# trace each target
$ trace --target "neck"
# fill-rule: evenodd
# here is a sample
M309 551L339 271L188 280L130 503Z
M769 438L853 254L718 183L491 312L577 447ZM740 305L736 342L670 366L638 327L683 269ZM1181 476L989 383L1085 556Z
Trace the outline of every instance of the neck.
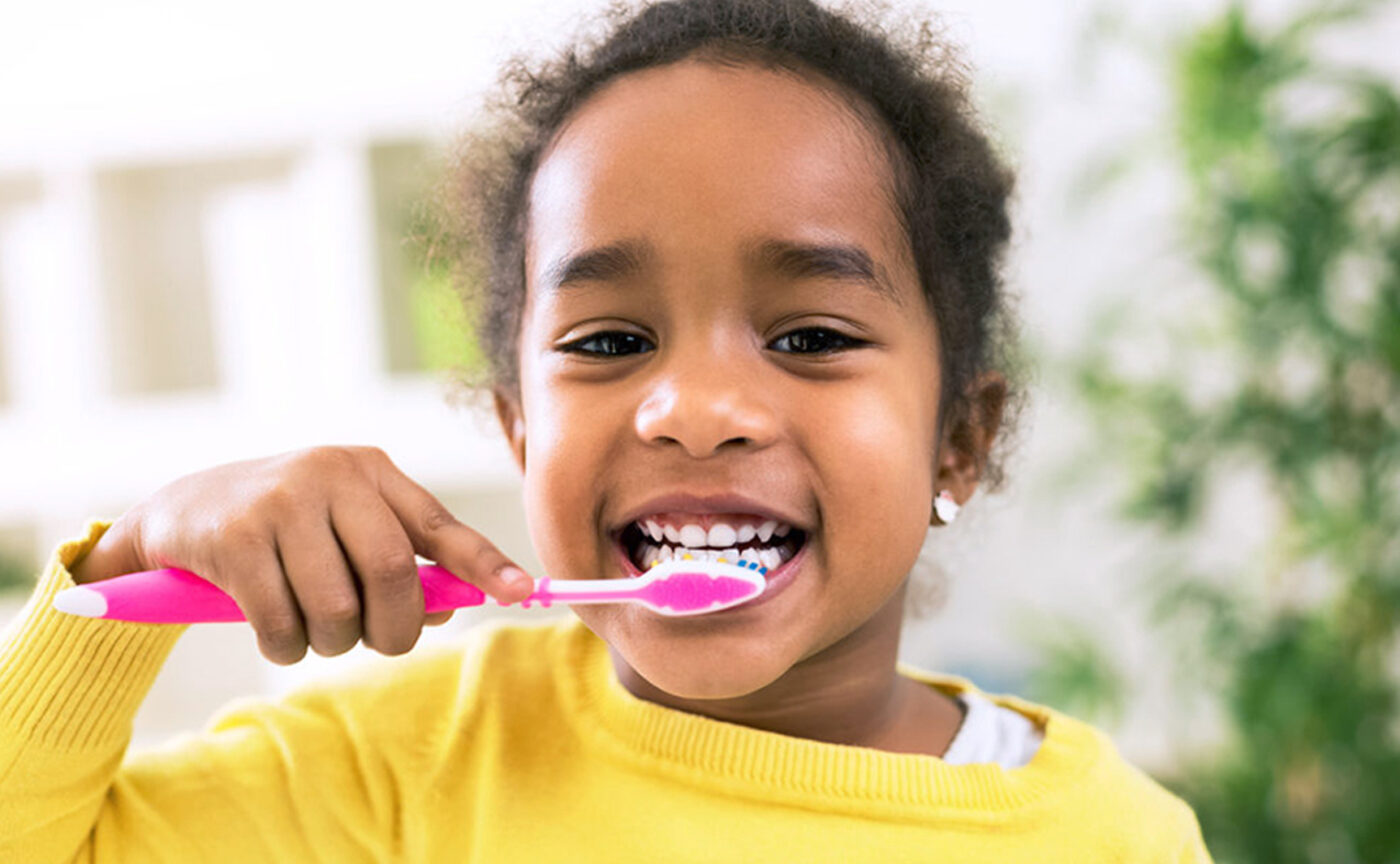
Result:
M635 672L615 650L610 650L613 667L621 684L636 697L679 710L753 728L796 737L841 744L907 750L908 746L891 746L891 742L907 737L911 713L927 711L934 697L916 692L924 689L898 675L896 670L906 588L903 584L870 620L842 639L795 664L778 680L752 693L729 699L704 700L680 698L657 688Z

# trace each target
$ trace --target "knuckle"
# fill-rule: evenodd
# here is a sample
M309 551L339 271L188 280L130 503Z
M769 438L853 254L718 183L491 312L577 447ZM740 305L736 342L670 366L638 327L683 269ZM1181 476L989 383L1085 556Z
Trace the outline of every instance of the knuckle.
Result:
M495 565L503 562L503 556L493 544L479 535L474 535L470 540L466 553L475 564L478 569L484 572L495 569Z
M262 525L247 516L231 519L216 526L212 533L217 539L218 549L222 550L224 559L230 563L229 569L237 569L236 560L251 551L260 550L268 546L270 542L269 532Z
M276 511L285 513L296 512L300 506L300 498L296 485L289 482L280 482L269 486L263 494L263 503L268 507Z
M324 657L333 657L344 653L353 648L358 638L354 635L336 637L317 637L313 638L311 647L317 655Z
M338 445L320 445L301 451L299 461L309 466L313 471L324 472L341 472L357 470L359 466L355 453L349 448Z
M436 532L442 529L456 525L458 520L439 501L433 500L424 505L420 514L420 522L425 532Z
M358 597L353 594L336 594L326 600L318 606L316 618L333 626L345 625L359 620L361 611Z
M298 662L304 657L306 652L305 647L295 651L288 651L270 646L264 643L261 650L265 657L278 665L285 666L293 665Z
M262 616L257 625L257 630L261 641L266 647L280 656L301 656L305 650L305 640L299 623L291 616L283 614L271 614Z
M419 635L417 631L405 634L397 634L387 638L376 639L372 644L366 643L377 652L389 656L399 656L410 652L415 645Z
M361 462L378 463L382 465L392 464L387 453L382 448L372 445L356 445L348 447L341 448L349 458Z
M416 577L416 560L412 548L408 546L393 545L379 548L372 553L370 561L371 573L366 574L381 584L398 585L407 583L409 579Z

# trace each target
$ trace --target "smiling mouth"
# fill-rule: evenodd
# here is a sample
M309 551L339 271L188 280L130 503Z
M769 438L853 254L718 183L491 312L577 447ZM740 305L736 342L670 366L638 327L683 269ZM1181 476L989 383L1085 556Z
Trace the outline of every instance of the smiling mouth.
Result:
M619 540L632 563L639 571L644 572L657 563L688 555L697 560L755 561L771 572L796 555L807 540L807 534L800 529L792 528L785 537L772 536L766 543L756 536L745 542L737 542L723 549L707 546L690 546L666 540L657 541L645 535L636 522L622 530Z

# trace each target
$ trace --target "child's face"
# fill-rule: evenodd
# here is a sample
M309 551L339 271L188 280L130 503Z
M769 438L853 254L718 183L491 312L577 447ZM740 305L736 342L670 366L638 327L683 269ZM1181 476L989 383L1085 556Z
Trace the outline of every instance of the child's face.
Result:
M526 259L527 299L520 335L522 426L508 404L501 414L524 468L524 500L533 540L548 575L558 578L616 578L630 575L618 535L636 518L662 511L680 525L689 507L653 503L660 495L745 496L808 537L780 590L756 604L695 618L669 618L630 604L575 607L577 614L650 684L684 698L727 698L751 693L840 642L897 635L903 583L925 538L933 494L939 379L936 326L922 299L906 239L890 200L887 156L878 140L831 93L789 76L752 67L729 69L688 61L618 78L577 110L543 160L531 191ZM778 268L753 255L765 241L858 248L868 254L883 289L828 268ZM555 285L561 262L582 252L626 241L650 249L628 273L583 266L563 287ZM858 344L824 354L812 353L847 344L829 332L791 335L806 328L826 328ZM753 508L721 507L739 523ZM563 350L579 341L592 357Z

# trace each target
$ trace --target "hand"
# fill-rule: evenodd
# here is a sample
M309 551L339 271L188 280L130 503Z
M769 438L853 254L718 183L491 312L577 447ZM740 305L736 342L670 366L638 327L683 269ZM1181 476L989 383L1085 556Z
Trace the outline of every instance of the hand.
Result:
M516 603L530 594L530 582L508 583L501 573L506 566L521 569L484 537L459 521L434 497L401 471L376 447L320 446L261 459L231 463L182 477L155 492L116 520L86 557L72 567L73 579L81 584L148 569L177 568L193 572L231 594L256 632L262 654L277 664L290 665L304 658L308 645L323 657L342 654L362 638L366 646L388 656L406 653L415 645L424 624L442 624L451 617L451 610L426 616L415 554L428 558L502 603Z

